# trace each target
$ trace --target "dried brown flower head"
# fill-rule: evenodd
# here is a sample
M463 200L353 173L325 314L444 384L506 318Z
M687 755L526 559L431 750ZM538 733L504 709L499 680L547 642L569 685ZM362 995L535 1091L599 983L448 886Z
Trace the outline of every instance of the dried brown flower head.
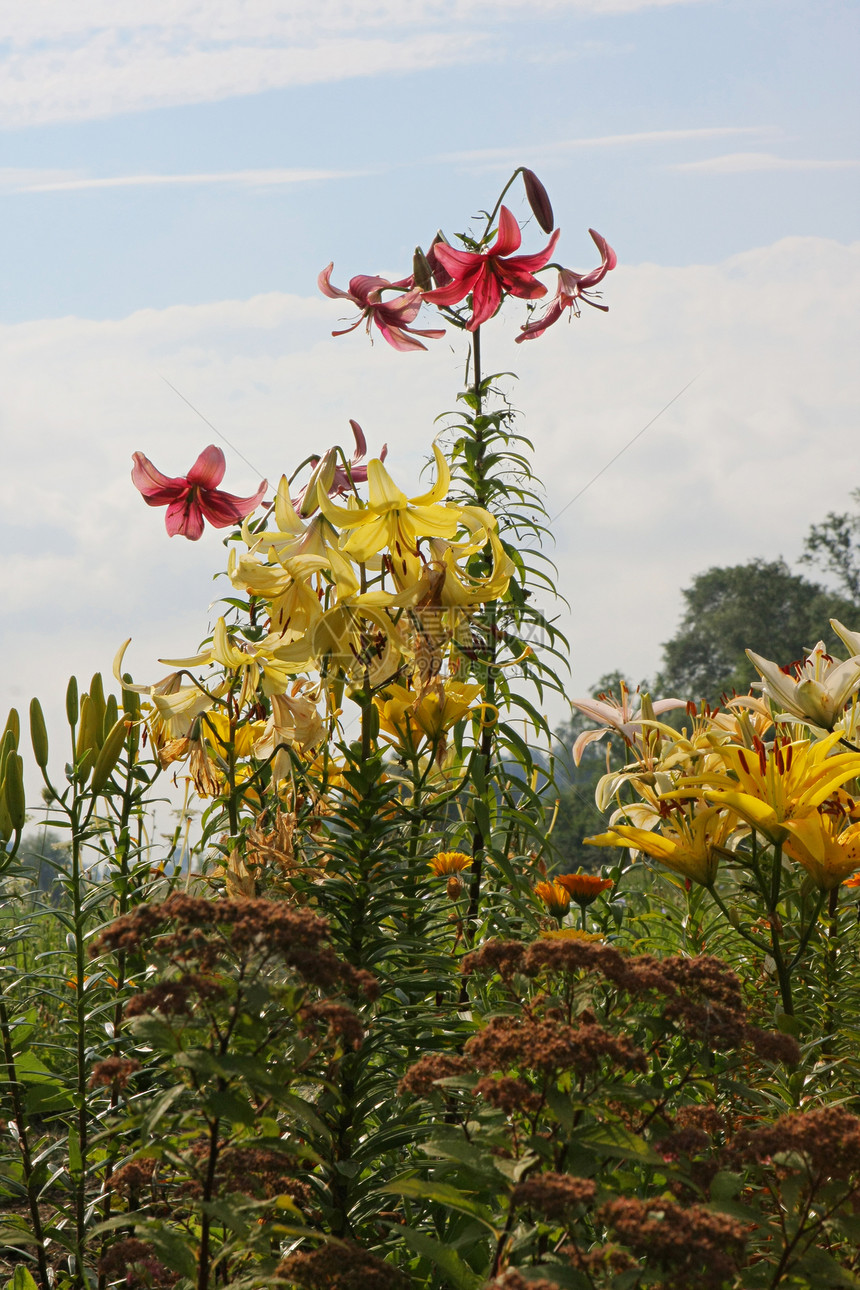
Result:
M562 1174L548 1172L527 1179L515 1185L511 1197L512 1204L518 1207L534 1209L550 1219L562 1221L575 1216L582 1207L593 1203L596 1187L594 1180Z
M99 1272L111 1282L121 1278L127 1290L170 1290L179 1279L179 1274L168 1269L155 1255L154 1247L149 1243L133 1238L127 1238L116 1241L108 1247L99 1262Z
M291 1255L278 1266L276 1274L290 1285L306 1290L407 1290L408 1284L407 1278L393 1264L385 1262L353 1242L333 1241L311 1252L299 1252Z
M746 1236L744 1226L736 1220L695 1205L683 1206L663 1198L646 1201L629 1198L617 1198L600 1207L596 1214L638 1258L645 1261L649 1271L661 1270L674 1290L720 1290L738 1272L745 1248Z
M745 1138L744 1153L748 1159L761 1161L783 1156L800 1157L807 1171L818 1180L828 1178L860 1182L860 1119L840 1106L827 1106L812 1111L783 1116L772 1126L751 1132ZM790 1160L785 1162L785 1167L790 1167Z
M112 1087L115 1083L117 1088L124 1089L127 1085L132 1074L140 1069L140 1062L133 1058L124 1058L117 1056L112 1056L94 1065L89 1083L91 1088L98 1086Z
M558 1020L506 1017L492 1017L482 1031L468 1040L464 1051L481 1071L495 1071L522 1068L547 1073L565 1070L588 1072L595 1070L604 1059L628 1069L644 1070L646 1066L644 1053L625 1036L614 1036L594 1022L574 1027Z
M433 1094L443 1092L436 1087L436 1080L454 1077L466 1073L472 1073L473 1069L470 1063L461 1056L439 1053L430 1053L423 1056L419 1061L409 1068L397 1087L401 1095L410 1093L421 1098L428 1098Z

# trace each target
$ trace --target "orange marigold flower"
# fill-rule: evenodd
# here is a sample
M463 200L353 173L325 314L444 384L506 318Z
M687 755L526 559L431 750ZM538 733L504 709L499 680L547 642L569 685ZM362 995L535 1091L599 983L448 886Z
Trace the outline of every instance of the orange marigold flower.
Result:
M440 877L460 872L471 866L472 862L471 856L461 852L443 852L438 853L429 861L428 865L434 876Z
M557 875L554 881L565 889L571 898L580 904L590 904L603 891L613 886L612 880L603 878L594 874L578 872L574 874Z
M550 914L561 919L568 911L571 898L569 892L556 881L548 881L535 884L534 892L544 904Z

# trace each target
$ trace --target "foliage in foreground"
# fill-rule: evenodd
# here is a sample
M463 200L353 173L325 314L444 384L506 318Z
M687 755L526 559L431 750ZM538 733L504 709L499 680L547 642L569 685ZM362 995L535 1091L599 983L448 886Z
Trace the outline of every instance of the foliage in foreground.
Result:
M296 1290L503 1290L857 1286L860 1278L856 872L860 872L859 635L836 623L851 657L841 665L821 646L792 674L753 654L763 693L736 698L722 710L627 692L578 701L577 762L608 731L614 750L597 782L602 871L560 872L551 834L557 793L541 696L563 686L564 640L537 607L554 578L540 551L547 520L512 409L482 365L482 331L506 298L542 299L541 271L558 270L556 295L520 331L531 342L585 299L615 264L614 251L594 232L601 265L583 275L550 263L558 238L547 193L531 171L517 171L477 235L435 241L400 282L356 276L343 291L321 274L323 293L349 302L396 350L417 350L443 330L413 326L424 305L470 339L469 383L436 444L431 487L410 498L352 423L355 451L312 454L265 504L222 491L223 455L210 445L185 477L168 477L137 452L133 480L149 506L167 506L167 532L196 540L207 522L227 529L229 591L202 646L154 684L136 684L117 656L115 694L97 673L83 693L74 679L67 689L68 751L51 750L39 701L30 706L30 744L44 780L51 843L35 868L25 823L20 721L13 711L0 744L0 834L4 843L0 1088L8 1133L2 1150L0 1243L14 1290L281 1285ZM187 790L173 837L152 840L152 810L166 773ZM520 256L521 228L502 200L518 178L548 245Z

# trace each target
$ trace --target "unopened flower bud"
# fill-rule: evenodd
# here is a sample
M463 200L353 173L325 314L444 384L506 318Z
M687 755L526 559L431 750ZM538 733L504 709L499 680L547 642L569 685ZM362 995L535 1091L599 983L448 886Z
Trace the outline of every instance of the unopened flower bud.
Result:
M5 808L4 815L8 815L8 820L14 832L19 833L23 830L25 822L25 799L23 781L23 760L17 752L10 752L6 759L3 783L0 789L3 795Z
M416 247L413 258L413 273L414 285L422 291L429 291L433 286L433 276L430 264L421 247Z
M458 899L462 893L463 887L461 880L457 874L452 874L448 877L446 889L448 898L453 901Z
M540 227L545 233L550 234L554 227L554 216L550 200L545 188L534 172L524 168L522 174L528 203Z
M31 736L34 754L37 764L43 769L47 766L48 758L48 737L43 712L38 699L34 698L30 705L30 718Z

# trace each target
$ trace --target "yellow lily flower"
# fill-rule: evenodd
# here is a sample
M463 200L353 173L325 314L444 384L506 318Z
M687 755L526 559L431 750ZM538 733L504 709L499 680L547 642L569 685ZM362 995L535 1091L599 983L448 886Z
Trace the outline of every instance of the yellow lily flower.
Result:
M162 737L172 741L188 735L195 720L213 707L215 701L206 691L195 685L181 685L179 673L174 673L155 686L150 687L150 701L157 717L152 729L153 738L158 746Z
M269 603L272 628L282 634L289 633L293 637L303 635L322 614L319 596L310 581L310 576L329 566L328 560L324 557L306 555L295 557L278 566L263 564L250 555L238 555L234 548L228 558L228 574L233 585L237 589L262 598Z
M484 577L473 577L458 562L474 553L474 547L458 544L452 544L438 538L431 538L427 544L429 558L417 581L402 591L395 603L436 607L469 607L503 598L515 570L514 563L507 554L497 534L490 528L486 536L491 548L493 560L492 572ZM402 587L402 581L393 570L396 583Z
M702 794L708 801L727 808L775 845L781 845L792 833L787 823L809 817L843 784L860 774L860 753L830 754L840 739L840 732L836 731L823 739L813 742L806 740L788 742L776 740L769 748L759 742L754 749L724 744L715 749L723 764L734 776L718 774L686 782L703 785Z
M271 633L259 642L251 643L243 640L238 645L231 637L223 617L216 622L211 647L192 658L160 661L180 667L189 667L217 663L228 670L242 673L242 684L238 700L241 705L252 699L262 678L263 691L268 695L284 692L291 676L304 669L313 656L307 634L298 641L285 646L282 633Z
M317 490L321 513L330 523L348 534L340 543L341 551L357 562L364 563L386 549L390 553L392 569L399 581L416 582L422 571L417 546L419 537L454 538L463 509L450 504L440 505L450 486L450 472L442 451L434 443L433 450L437 467L436 483L427 493L410 499L398 488L379 459L372 459L368 465L368 504L364 507L335 505L321 487Z
M375 698L381 729L393 737L395 741L409 751L414 751L424 738L435 743L454 725L466 715L481 693L482 685L475 683L463 683L448 680L431 685L418 693L396 682L386 687L384 694Z
M253 755L261 760L273 756L272 772L276 782L288 776L290 766L289 755L282 746L291 745L304 753L321 743L325 735L325 727L312 696L316 690L305 693L309 688L307 682L296 682L292 694L272 695L272 713L253 746Z
M736 824L732 816L716 806L688 812L682 810L672 813L670 818L662 820L658 832L623 824L613 825L608 832L584 840L587 845L626 847L650 856L680 875L706 887L712 886L715 879L720 854Z
M201 736L210 747L216 756L223 759L230 741L230 721L224 710L208 713L201 723ZM233 732L234 751L236 758L243 759L251 755L255 741L261 736L264 724L261 720L234 725Z
M817 812L807 818L785 822L790 834L784 844L785 853L807 870L819 890L830 891L860 869L860 821L844 826L846 818L827 812Z

